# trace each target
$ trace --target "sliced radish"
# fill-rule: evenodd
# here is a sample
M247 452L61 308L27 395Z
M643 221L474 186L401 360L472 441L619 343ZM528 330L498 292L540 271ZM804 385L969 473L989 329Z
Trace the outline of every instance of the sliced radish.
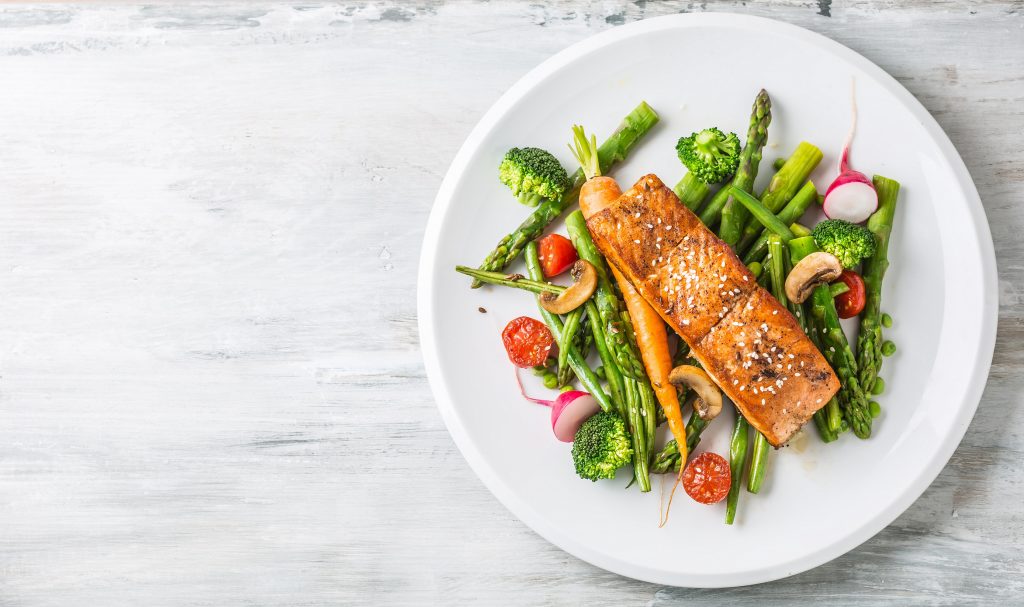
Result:
M829 188L824 196L823 210L826 216L831 219L840 219L855 223L863 223L877 209L878 203L877 193L869 180L861 173L854 171L850 171L840 175Z
M829 219L840 219L856 223L863 223L877 208L878 204L877 193L870 179L862 173L850 168L848 161L849 153L856 126L857 114L855 92L851 83L851 125L845 141L838 169L839 174L826 191L823 204L823 211Z
M574 441L575 435L583 423L601 410L599 405L594 397L587 393L578 391L567 391L559 395L552 407L551 423L554 434L560 441L570 443Z
M534 398L527 395L521 381L518 368L516 368L516 379L523 397L528 400L551 408L551 422L553 433L558 440L569 443L573 442L576 433L584 422L602 409L594 397L585 392L571 390L561 393L552 401Z

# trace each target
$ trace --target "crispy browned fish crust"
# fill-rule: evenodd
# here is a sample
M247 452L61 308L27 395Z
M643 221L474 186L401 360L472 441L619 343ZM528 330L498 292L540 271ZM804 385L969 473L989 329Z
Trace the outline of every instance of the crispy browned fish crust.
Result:
M667 323L689 344L694 356L747 418L774 446L781 446L835 394L840 385L832 369L803 332L790 312L759 285L730 247L705 227L655 175L644 176L614 204L586 221L599 249L630 281Z

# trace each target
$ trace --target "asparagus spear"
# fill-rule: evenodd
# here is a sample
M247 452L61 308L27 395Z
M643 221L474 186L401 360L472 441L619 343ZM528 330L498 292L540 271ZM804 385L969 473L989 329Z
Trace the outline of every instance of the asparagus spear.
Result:
M500 271L517 257L528 242L539 237L545 227L562 214L564 210L577 201L580 189L587 179L581 167L570 176L571 186L559 200L548 200L539 205L529 217L514 231L503 238L481 264L479 269L489 271ZM659 119L658 115L646 102L642 102L630 112L612 135L597 150L602 173L607 173L618 163L622 162L641 138L649 132ZM472 287L479 287L482 283L474 280Z
M605 392L598 377L590 368L576 346L571 345L566 361L582 384L594 397L604 411L616 411L616 405ZM527 271L534 280L542 280L543 276L537 252L536 242L532 242L527 245L525 255ZM551 331L556 341L561 343L564 326L559 317L538 305L542 319Z
M583 323L577 335L575 343L584 359L588 358L593 342L593 334L588 323Z
M726 184L716 193L699 213L699 218L710 229L714 229L720 220L724 208L729 198L728 185L733 184L742 185L749 182L746 189L752 188L757 169L755 164L753 177L744 172L744 159L749 149L751 156L756 145L758 148L758 160L760 160L760 148L764 145L766 138L767 121L764 125L763 141L759 129L755 129L754 125L764 119L764 114L759 118L758 114L759 110L765 114L770 123L770 99L763 89L755 99L754 107L751 117L751 126L748 130L746 145L741 152L741 159L739 167L731 182ZM760 104L763 100L765 105Z
M900 184L893 180L876 174L873 178L873 183L878 194L879 208L868 218L867 227L875 235L876 247L874 255L864 261L862 275L865 283L866 297L865 307L861 317L858 347L859 379L864 390L869 393L874 387L883 356L882 351L883 342L880 305L882 281L888 266L887 251Z
M870 438L872 419L870 412L868 398L859 384L856 360L840 325L833 299L826 286L815 288L811 312L824 349L823 354L836 371L840 379L842 386L837 395L838 402L843 411L843 417L852 429L855 435L863 439Z
M762 156L763 147L767 141L767 130L771 120L771 102L767 93L762 89L755 99L746 140L740 156L740 163L731 183L732 188L748 192L752 190ZM735 249L741 237L743 229L750 216L749 212L727 193L728 199L722 208L721 215L720 238Z
M842 329L830 290L827 285L821 285L814 290L809 308L812 332L820 341L819 348L840 379L841 385L837 398L845 419L859 438L869 438L871 431L871 417L867 398L859 383L857 362ZM793 238L789 243L792 259L794 264L817 249L812 237Z
M644 376L640 381L629 379L625 381L636 383L639 395L640 413L645 431L645 463L649 464L650 459L653 453L653 448L657 423L657 410L661 408L656 402L656 398L653 389L644 369ZM639 352L639 347L629 313L624 308L621 315L630 349L635 352Z
M695 212L707 196L710 190L708 185L693 175L693 173L688 172L676 185L673 189L675 193L682 203L690 210Z
M592 298L585 304L587 321L593 335L593 341L595 345L604 370L604 374L612 398L621 414L625 417L628 413L624 388L624 381L614 355L610 351L597 307Z
M774 175L766 188L759 197L763 205L774 213L780 213L801 189L811 173L821 161L823 154L818 147L802 141L780 170ZM753 243L762 230L759 222L751 218L746 222L737 250L744 251ZM798 216L784 223L791 223L800 218ZM807 198L807 207L814 199Z
M634 465L634 478L639 484L642 492L650 491L649 467L651 443L648 439L648 434L644 417L641 412L643 410L642 399L638 383L626 378L624 382L625 399L627 411L627 420L632 437L634 449L633 461Z
M781 169L785 165L786 159L781 157L776 159L773 163L773 168L777 171ZM819 194L816 202L820 207L823 203L824 199L823 195Z

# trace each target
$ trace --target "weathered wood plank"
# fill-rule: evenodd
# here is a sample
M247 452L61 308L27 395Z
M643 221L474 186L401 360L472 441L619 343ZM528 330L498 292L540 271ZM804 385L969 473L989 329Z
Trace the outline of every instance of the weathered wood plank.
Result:
M0 376L0 605L86 604L456 604L786 605L809 599L840 605L964 605L1024 603L1021 454L1024 450L1024 244L1024 150L1016 140L1024 129L1024 3L957 0L607 3L590 0L546 4L420 1L405 3L200 3L176 5L28 5L0 7L1 132L0 167ZM896 76L931 110L961 151L979 187L996 240L1001 282L999 339L988 389L964 443L933 486L896 523L852 553L810 572L773 584L722 591L667 589L611 575L570 557L521 525L485 490L460 457L436 414L420 362L413 295L422 228L446 166L477 119L508 86L551 53L604 28L664 13L724 9L775 17L824 33L864 54Z

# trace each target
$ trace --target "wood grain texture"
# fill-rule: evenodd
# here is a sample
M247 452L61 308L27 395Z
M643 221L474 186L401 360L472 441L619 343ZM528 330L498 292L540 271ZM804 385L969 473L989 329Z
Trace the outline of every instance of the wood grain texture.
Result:
M0 410L0 605L326 605L330 604L783 605L826 599L830 605L1024 605L1024 470L1024 161L1024 3L956 0L619 3L585 0L560 3L458 2L347 3L339 2L0 6ZM596 32L648 16L707 9L772 16L825 34L868 56L903 82L937 118L964 157L981 193L997 244L1001 324L990 381L965 441L932 487L890 527L845 557L783 582L715 591L661 588L598 570L548 544L511 516L477 480L453 445L433 405L418 351L414 290L422 229L440 180L464 137L491 103L524 73L551 54Z

